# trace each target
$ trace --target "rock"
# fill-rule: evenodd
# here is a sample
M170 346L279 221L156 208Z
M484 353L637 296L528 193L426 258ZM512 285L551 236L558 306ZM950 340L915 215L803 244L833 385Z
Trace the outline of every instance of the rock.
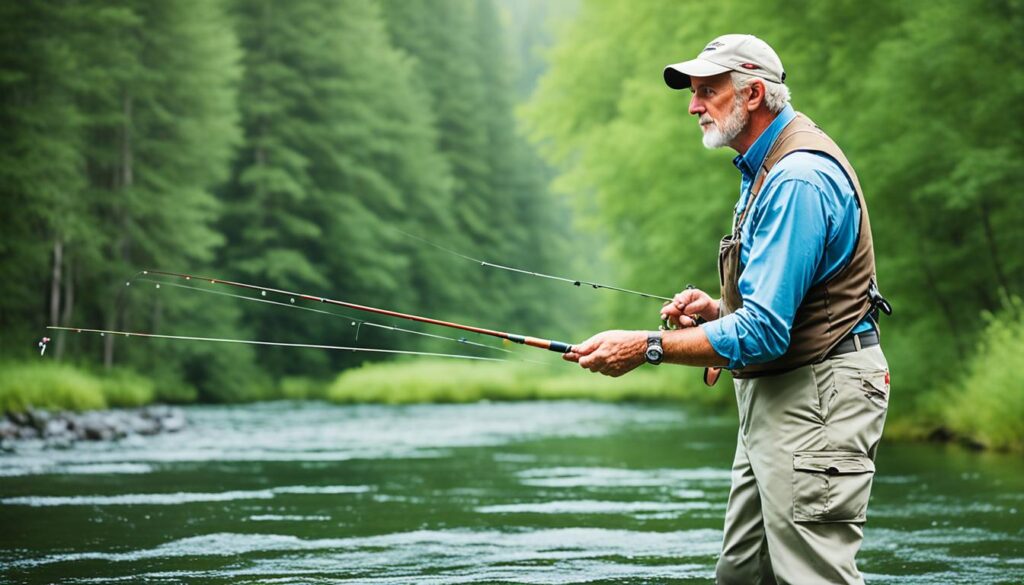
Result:
M141 411L141 416L152 419L157 420L169 417L173 415L171 407L164 405L151 405L143 408Z
M59 418L53 418L46 423L41 434L45 437L60 437L71 434L69 426L66 420Z
M26 426L30 424L29 419L27 414L23 412L9 412L7 415L9 420L18 426Z
M160 423L161 427L164 432L178 432L185 428L187 423L183 413L179 410L175 410L170 417L162 419Z
M83 414L80 420L81 426L81 432L77 434L86 440L111 440L114 436L113 432L107 423L102 413L92 411Z
M132 432L141 435L153 435L159 433L161 429L160 423L148 417L140 416L130 419L130 425Z
M29 424L34 427L41 433L44 432L47 424L52 418L49 412L42 410L38 410L29 408L26 413L29 420Z
M68 448L77 440L102 441L152 435L162 432L177 432L183 429L187 423L183 410L162 405L153 405L147 407L131 410L90 411L78 413L64 411L52 412L30 409L24 413L8 413L6 417L0 417L0 442L11 445L18 440L43 438L48 448Z

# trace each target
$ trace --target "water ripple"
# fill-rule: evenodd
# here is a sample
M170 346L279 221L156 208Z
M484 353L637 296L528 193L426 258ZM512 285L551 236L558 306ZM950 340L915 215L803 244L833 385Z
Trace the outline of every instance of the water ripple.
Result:
M371 486L285 486L260 490L240 490L208 493L192 492L105 495L73 496L28 496L12 497L0 499L0 504L29 506L33 507L66 506L147 505L176 505L200 502L218 502L240 500L272 499L281 494L339 494L364 493L373 490Z

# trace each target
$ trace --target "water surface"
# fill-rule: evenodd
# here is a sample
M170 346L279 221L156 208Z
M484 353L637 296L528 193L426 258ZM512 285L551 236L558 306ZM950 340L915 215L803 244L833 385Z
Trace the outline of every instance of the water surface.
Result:
M0 460L0 580L16 583L177 583L506 583L710 583L720 542L736 425L733 414L711 414L675 405L613 405L580 401L406 406L340 406L317 403L275 403L245 406L187 408L190 427L182 433L52 451L30 442ZM970 452L953 446L883 443L864 546L858 562L869 583L1024 583L1024 461L1015 456Z

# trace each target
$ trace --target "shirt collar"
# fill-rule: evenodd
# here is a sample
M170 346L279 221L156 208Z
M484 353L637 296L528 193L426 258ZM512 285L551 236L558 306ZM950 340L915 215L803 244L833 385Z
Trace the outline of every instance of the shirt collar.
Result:
M736 156L733 160L733 164L738 168L746 179L752 181L763 162L766 155L784 128L796 115L791 105L787 104L772 122L751 146L745 154Z

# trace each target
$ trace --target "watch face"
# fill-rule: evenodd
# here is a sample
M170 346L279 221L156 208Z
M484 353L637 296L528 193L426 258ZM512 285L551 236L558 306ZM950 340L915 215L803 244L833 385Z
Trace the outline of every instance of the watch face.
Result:
M659 363L663 357L663 353L660 347L651 347L646 350L646 358L648 362L655 363Z

